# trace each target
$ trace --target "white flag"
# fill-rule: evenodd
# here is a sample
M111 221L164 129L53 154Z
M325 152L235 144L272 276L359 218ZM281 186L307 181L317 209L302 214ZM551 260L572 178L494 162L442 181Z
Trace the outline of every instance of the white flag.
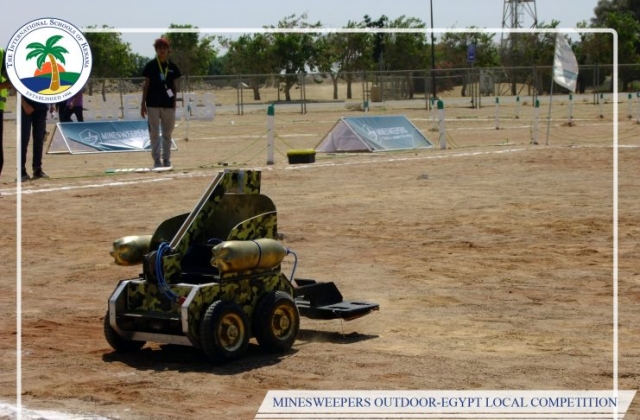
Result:
M578 73L578 65L574 54L570 46L563 35L563 34L557 32L554 58L553 73L553 78L555 82L575 93Z

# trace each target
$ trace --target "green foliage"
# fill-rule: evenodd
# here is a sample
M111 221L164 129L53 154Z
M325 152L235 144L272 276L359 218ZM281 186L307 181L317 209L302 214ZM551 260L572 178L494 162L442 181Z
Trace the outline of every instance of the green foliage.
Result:
M467 60L467 49L470 44L476 44L476 60L473 66L484 67L494 67L500 65L500 59L497 45L494 41L495 33L469 33L447 32L442 35L440 46L440 55L445 58L446 63L451 63L451 68L464 68L470 65ZM468 29L476 29L473 26Z
M85 35L91 49L92 55L92 77L104 78L121 77L128 77L134 75L135 64L129 43L126 43L121 40L121 34L114 32L87 32ZM103 24L102 28L109 28L109 26ZM87 28L98 28L95 26L90 26Z
M206 36L200 37L196 27L189 24L185 25L171 24L169 29L185 29L188 31L182 32L169 32L162 36L169 40L171 47L171 53L170 58L180 69L182 74L186 76L191 75L207 75L212 62L215 60L218 52L214 45L217 37L213 36Z
M281 29L298 29L301 31L283 32L277 32L273 33L273 52L276 60L277 66L281 73L284 84L283 90L285 94L285 101L291 101L290 90L297 82L299 74L306 73L307 69L313 69L317 67L320 46L317 42L319 38L319 34L309 30L310 29L323 27L320 22L311 24L306 21L308 15L302 14L301 16L289 15L279 22L277 27Z
M241 35L238 39L234 40L227 38L222 40L222 45L228 49L225 55L225 63L224 70L230 74L265 74L275 72L276 68L276 61L273 52L273 40L271 34L259 33L255 33L248 35Z
M600 13L592 22L592 27L612 28L618 33L618 63L636 63L640 61L640 23L636 18L633 11L626 10L622 7L604 8L605 2L600 1L601 9L595 8ZM586 63L600 63L609 64L613 63L613 39L611 34L605 33L581 33L582 44L581 55ZM622 81L624 91L629 90L632 81L640 79L640 72L632 68L620 68L619 75Z
M372 38L372 55L371 57L373 61L381 71L383 69L384 53L386 45L385 40L385 34L381 32L375 32ZM363 22L367 28L384 28L388 27L389 20L387 16L383 15L378 20L373 20L369 15L365 15Z
M131 54L130 58L132 62L132 66L133 70L131 76L139 77L142 73L146 64L150 59L150 58L136 54Z
M426 32L410 33L404 33L399 32L393 33L385 34L384 44L385 48L384 54L385 68L389 70L416 70L423 69L428 60L429 52ZM402 16L390 22L389 26L393 28L419 29L426 28L426 24L419 19Z
M238 39L234 40L228 38L222 39L221 44L229 50L224 56L223 71L227 74L238 74L247 75L250 88L253 90L254 98L257 101L261 99L259 90L261 85L266 81L264 75L276 72L277 67L275 56L273 52L273 37L269 34L256 33L249 35L241 35Z
M222 75L226 74L225 70L227 66L228 58L227 54L222 56L216 56L210 64L208 72L209 75Z
M610 13L620 13L631 12L636 21L640 21L640 0L599 0L597 5L594 9L595 16L591 20L592 27L606 27L607 18Z
M591 28L607 28L614 29L618 35L618 51L620 63L635 63L638 58L638 52L640 45L640 24L631 11L613 11L609 10L600 16L592 20ZM611 63L613 59L612 44L613 40L611 34L591 33L581 33L581 41L583 45L583 54L587 62L596 63ZM587 27L585 22L582 22L579 27Z
M370 68L372 64L372 59L370 43L371 34L363 33L358 33L338 32L325 34L319 38L317 52L316 61L317 69L330 77L334 87L333 98L338 100L338 88L337 83L339 78L344 78L347 82L347 98L352 99L351 84L353 77L353 72L365 69ZM364 27L364 23L357 23L349 21L346 28L356 29L360 29Z

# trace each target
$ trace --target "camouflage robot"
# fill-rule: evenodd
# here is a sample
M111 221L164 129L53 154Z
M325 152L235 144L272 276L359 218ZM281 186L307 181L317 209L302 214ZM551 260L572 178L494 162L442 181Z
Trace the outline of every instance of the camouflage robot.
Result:
M223 362L239 358L245 353L251 337L255 337L260 347L269 352L282 352L291 348L298 334L301 316L317 319L355 319L380 308L376 303L345 301L334 283L294 278L297 256L277 240L277 211L271 199L260 193L261 171L225 170L217 175L192 211L169 219L160 224L153 235L125 236L115 241L111 253L118 265L142 264L143 272L135 278L121 280L110 297L104 323L106 341L118 352L129 352L141 349L147 341L198 347L214 362ZM281 263L290 254L296 259L289 279L281 270Z

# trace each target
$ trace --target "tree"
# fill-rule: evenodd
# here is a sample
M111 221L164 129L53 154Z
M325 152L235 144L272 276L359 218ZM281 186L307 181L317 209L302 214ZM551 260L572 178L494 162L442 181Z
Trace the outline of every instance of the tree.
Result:
M131 76L136 77L142 75L144 68L146 64L150 59L149 57L145 57L135 53L130 56L132 64L132 69Z
M428 59L428 51L426 33L421 31L416 33L405 33L397 32L386 34L384 43L385 45L385 68L388 70L417 70L424 69ZM401 16L389 23L389 28L425 29L426 24L419 19ZM415 90L413 80L413 72L408 71L404 73L404 83L400 90L405 98L412 99Z
M592 21L591 27L597 27L610 28L616 30L618 37L618 60L620 64L630 63L634 64L640 61L640 24L631 11L623 11L619 10L608 10L602 17ZM582 54L587 62L594 63L613 63L613 50L612 46L613 40L610 34L584 33L581 35L582 47ZM619 76L623 84L622 91L628 91L631 82L640 77L639 73L635 68L620 67Z
M550 85L546 84L552 77L551 70L543 72L538 71L538 67L548 67L553 65L554 59L556 39L556 33L526 33L522 40L524 49L523 60L523 65L534 65L534 70L533 79L530 84L534 86L536 92L543 92L545 87ZM540 22L537 27L541 29L554 29L558 27L560 22L552 19L551 23Z
M208 74L211 75L221 75L225 74L225 69L227 68L228 58L227 54L222 56L216 56L212 61L209 67Z
M518 83L533 86L537 92L541 92L543 87L541 75L537 71L537 66L541 66L548 67L552 65L555 45L555 33L537 33L509 33L509 43L501 46L500 52L503 65L508 68L507 73L511 83L511 91L513 95L518 95ZM560 22L552 19L551 23L540 22L537 26L538 29L552 29L557 28ZM530 78L531 74L529 69L518 69L523 66L534 66L533 80Z
M599 0L597 5L594 10L595 17L591 19L591 27L608 27L616 29L618 28L610 25L625 24L621 22L616 21L623 15L630 12L636 22L640 22L640 0ZM640 54L640 42L636 40L634 43L635 47L636 53ZM613 13L617 13L619 17L618 18L614 17L610 21L609 15ZM633 63L629 61L625 63Z
M197 32L189 31L183 32L170 32L162 36L168 39L171 45L171 59L180 69L182 74L186 76L195 75L207 75L211 64L216 57L218 51L213 45L216 39L214 36L205 36L201 38ZM171 24L169 29L198 29L190 24L184 25Z
M385 38L385 34L381 32L376 32L373 36L372 58L377 67L378 70L383 70L384 66ZM364 26L370 28L388 28L389 18L383 14L378 20L374 20L368 15L364 15Z
M468 48L471 44L475 45L476 51L476 56L474 66L481 67L495 67L500 65L500 59L497 45L494 41L495 33L461 33L447 32L442 35L440 45L441 53L446 59L447 63L450 63L453 68L464 68L469 66L467 54ZM466 96L466 88L467 80L463 77L462 86L462 96ZM472 26L467 29L475 29L476 27Z
M374 67L374 60L372 34L359 32L352 33L343 33L344 37L344 48L340 65L342 72L342 78L347 82L347 99L352 99L352 86L357 72L369 70ZM360 29L366 27L366 22L357 23L349 21L346 28Z
M494 41L495 33L459 33L447 32L442 35L440 45L441 43L442 54L446 56L448 61L453 63L455 67L465 67L469 65L467 58L467 49L470 44L476 45L476 58L474 65L480 67L494 67L500 65L500 59L497 45ZM467 29L475 29L476 27L472 26Z
M328 74L332 81L333 89L333 99L338 100L338 81L343 62L344 54L346 47L346 33L329 33L319 38L318 43L320 44L319 53L317 57L317 68L323 75Z
M631 12L637 21L640 21L640 0L599 0L598 3L594 9L594 16L591 20L592 27L602 27L606 22L608 14L614 12Z
M347 84L347 99L352 99L352 84L358 71L370 68L373 62L371 54L371 34L359 32L340 32L338 33L329 33L320 38L318 52L317 61L318 69L324 73L329 74L333 84L333 98L338 100L338 80L341 78L345 80ZM364 24L349 21L345 28L350 29L364 28Z
M68 50L61 46L54 46L64 36L56 35L48 38L45 45L35 42L28 44L26 48L31 50L26 58L28 60L33 58L37 58L36 63L38 69L42 70L44 64L48 57L51 67L51 77L49 90L56 92L60 87L60 78L57 60L65 64L64 54L68 54Z
M305 74L307 69L313 69L317 67L318 50L320 46L316 42L320 34L311 31L307 32L277 32L273 34L273 51L284 82L283 90L285 94L285 101L291 101L290 90L297 82L300 74ZM308 15L303 14L297 18L295 14L286 17L278 23L278 28L289 29L293 29L298 28L302 29L319 28L323 25L319 22L310 25L306 20Z
M258 101L261 99L259 90L264 81L266 74L272 73L276 71L277 65L273 48L273 37L269 34L256 33L249 35L242 35L237 40L223 39L222 44L229 50L225 55L225 68L227 73L247 75L249 84L254 94L254 100Z
M89 84L89 94L92 95L94 78L116 78L133 76L136 68L134 57L129 43L126 43L121 40L121 34L116 32L86 32L85 36L89 44L92 54L92 72ZM102 80L102 98L106 100L106 80ZM102 28L111 28L103 24ZM90 26L87 28L98 28L95 26Z

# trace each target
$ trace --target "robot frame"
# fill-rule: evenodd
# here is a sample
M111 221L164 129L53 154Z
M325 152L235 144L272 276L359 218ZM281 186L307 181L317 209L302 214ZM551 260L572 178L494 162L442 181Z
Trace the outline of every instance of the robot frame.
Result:
M116 352L129 352L139 350L148 342L193 346L201 349L211 361L218 363L234 360L244 356L251 338L255 337L260 347L268 352L285 352L293 346L300 328L300 315L312 319L356 319L379 309L379 304L345 299L334 283L295 278L297 255L278 241L276 209L272 199L260 193L261 171L228 169L218 173L192 211L166 220L160 224L153 235L125 236L114 241L111 253L118 265L143 264L143 272L136 278L120 280L110 297L104 323L105 339ZM288 254L295 258L290 279L281 271L281 263Z

